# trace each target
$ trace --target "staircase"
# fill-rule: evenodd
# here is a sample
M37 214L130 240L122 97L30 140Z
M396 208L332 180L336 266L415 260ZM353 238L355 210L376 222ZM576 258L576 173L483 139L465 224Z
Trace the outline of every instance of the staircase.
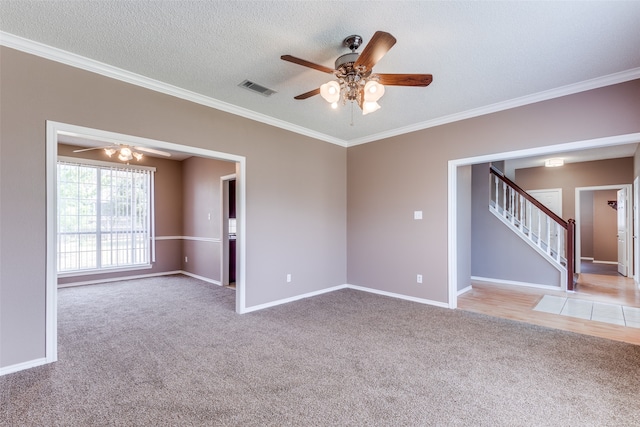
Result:
M509 179L498 169L490 165L490 200L489 209L499 219L558 269L561 273L562 290L573 291L575 284L575 259L574 255L575 229L575 221L571 219L565 221Z

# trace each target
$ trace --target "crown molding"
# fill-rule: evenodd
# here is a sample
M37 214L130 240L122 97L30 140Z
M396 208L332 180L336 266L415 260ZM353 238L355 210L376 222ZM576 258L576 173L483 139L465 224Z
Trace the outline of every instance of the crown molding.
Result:
M338 138L243 108L122 69L50 46L8 33L0 31L0 45L105 76L222 111L286 130L312 138L344 147L350 147L442 125L531 104L640 78L640 67L541 92L441 117L352 140L345 140Z
M0 30L0 45L4 46L101 75L195 103L249 119L306 136L344 147L348 146L347 141L259 113L181 88L138 74L47 45L17 36Z
M354 146L371 142L429 128L493 113L544 101L615 84L621 83L640 78L640 68L635 68L629 70L608 75L573 84L505 101L426 121L412 125L395 129L361 138L348 141L348 147Z

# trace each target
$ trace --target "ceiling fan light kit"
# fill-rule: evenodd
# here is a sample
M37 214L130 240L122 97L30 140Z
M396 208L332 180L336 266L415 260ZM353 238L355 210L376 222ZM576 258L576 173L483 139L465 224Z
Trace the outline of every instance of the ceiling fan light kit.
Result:
M343 40L343 45L349 48L351 52L340 56L335 62L335 70L330 68L288 55L282 55L281 59L324 72L334 74L338 81L332 80L324 84L319 88L294 97L294 99L301 100L319 94L335 109L341 99L343 106L348 101L357 103L365 115L378 110L381 106L377 102L385 93L385 85L406 86L428 86L432 80L432 74L372 74L372 68L388 51L397 41L390 33L377 31L361 54L354 52L362 43L362 37L358 35L351 35Z
M100 149L104 150L106 155L111 158L117 153L117 159L123 162L127 162L134 159L137 161L141 161L144 156L142 152L153 154L164 157L171 157L171 154L167 152L147 147L134 147L118 144L114 144L106 147L94 147L75 150L72 152L76 153Z

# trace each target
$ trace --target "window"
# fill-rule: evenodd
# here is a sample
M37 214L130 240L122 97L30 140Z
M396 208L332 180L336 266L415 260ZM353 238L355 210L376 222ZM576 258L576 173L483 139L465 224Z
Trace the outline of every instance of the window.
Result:
M57 164L57 270L59 274L69 274L92 273L150 266L153 236L152 222L153 214L152 192L153 186L153 168L61 157Z

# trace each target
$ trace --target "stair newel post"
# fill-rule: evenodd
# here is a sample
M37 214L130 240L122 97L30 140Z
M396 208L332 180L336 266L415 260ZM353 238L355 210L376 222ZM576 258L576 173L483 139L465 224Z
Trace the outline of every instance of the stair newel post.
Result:
M567 266L567 291L573 291L574 289L575 259L575 232L576 224L574 219L569 219L567 222L567 239L566 246L567 254L566 252Z

